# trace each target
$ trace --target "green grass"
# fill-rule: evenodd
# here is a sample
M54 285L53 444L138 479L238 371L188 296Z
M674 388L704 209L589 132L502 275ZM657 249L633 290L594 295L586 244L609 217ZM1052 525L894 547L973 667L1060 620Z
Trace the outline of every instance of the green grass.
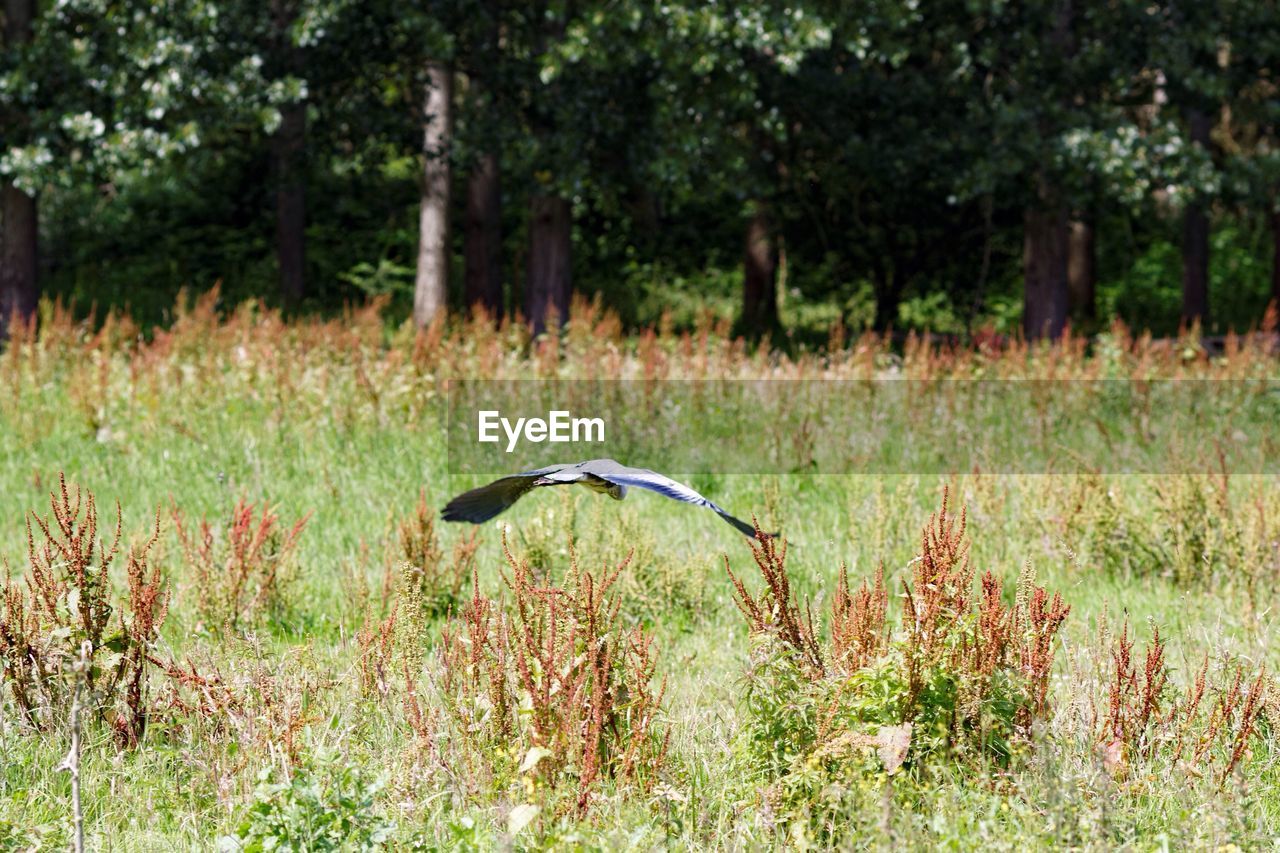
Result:
M133 351L47 339L38 355L5 356L0 369L0 555L19 575L26 563L25 512L44 512L59 471L96 494L101 511L119 502L127 532L141 537L159 506L165 519L160 559L174 595L158 652L217 667L246 686L268 676L310 722L298 734L300 751L387 785L372 795L373 813L394 822L393 847L495 845L505 841L509 813L524 793L519 786L477 792L434 759L415 754L399 700L362 697L355 637L382 582L395 519L411 515L421 488L433 508L478 479L448 476L440 377L476 374L482 362L463 336L416 366L400 343L384 349L366 323L354 327L374 342L348 345L335 329L276 331L243 321L177 331L173 345L149 359ZM1094 515L1069 524L1078 478L986 475L951 476L721 475L703 483L723 507L786 532L792 581L825 614L841 562L859 579L885 564L896 619L901 585L945 482L967 509L975 563L1012 583L1026 562L1071 605L1050 690L1054 713L1006 771L946 765L885 794L882 775L845 800L836 835L818 843L857 848L904 844L956 849L1048 847L1251 847L1273 842L1280 820L1273 704L1241 769L1223 784L1153 763L1114 780L1102 768L1086 723L1088 698L1105 703L1105 687L1081 676L1107 654L1097 641L1097 618L1105 611L1114 630L1126 615L1144 646L1153 620L1166 638L1173 682L1186 686L1204 652L1280 669L1275 619L1280 503L1276 477L1235 477L1229 494L1241 517L1258 505L1273 521L1256 539L1267 563L1221 562L1205 577L1175 575L1170 521L1156 512L1169 479L1135 476L1102 478L1126 523L1107 551L1092 533L1102 524ZM634 547L637 557L618 582L622 621L646 625L656 637L671 745L661 779L648 792L605 788L586 816L546 809L514 839L517 846L579 845L589 848L768 848L799 840L767 806L742 754L743 690L751 644L723 568L724 557L757 588L748 543L712 515L641 492L618 504L580 489L530 495L500 519L516 552L535 556L557 577L568 568L567 537L572 532L582 566L614 563ZM138 748L120 751L104 726L88 727L83 762L86 831L95 850L206 849L247 820L260 770L289 764L268 719L224 720L155 718ZM167 516L172 505L189 517L225 518L238 498L273 504L285 522L312 513L299 546L287 612L238 636L194 631L193 590ZM67 750L67 732L32 733L8 703L0 705L0 849L65 849L70 825L70 783L56 767ZM495 598L501 589L500 524L480 528L479 583ZM745 376L768 370L725 346L719 356ZM527 371L516 348L501 348L495 373ZM437 525L445 554L469 528ZM573 372L590 356L570 351L560 371ZM1204 528L1207 517L1181 519L1190 530ZM152 697L163 694L165 679L155 676ZM1275 363L1256 368L1276 377Z

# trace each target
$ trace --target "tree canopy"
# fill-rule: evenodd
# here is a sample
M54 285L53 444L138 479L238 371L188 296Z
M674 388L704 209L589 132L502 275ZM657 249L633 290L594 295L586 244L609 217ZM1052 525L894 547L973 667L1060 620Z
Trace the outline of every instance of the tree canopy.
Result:
M572 293L599 298L630 325L691 322L704 311L734 318L745 333L825 338L827 326L968 333L980 328L1038 336L1099 327L1114 316L1164 334L1197 321L1208 331L1253 326L1280 292L1279 11L1266 0L1215 3L1045 0L883 0L720 3L458 0L404 7L375 0L194 0L5 0L0 102L4 245L0 313L30 315L37 292L73 301L82 310L126 305L146 320L162 320L180 288L220 285L229 300L257 297L311 311L382 293L421 323L477 307L534 321L564 316Z

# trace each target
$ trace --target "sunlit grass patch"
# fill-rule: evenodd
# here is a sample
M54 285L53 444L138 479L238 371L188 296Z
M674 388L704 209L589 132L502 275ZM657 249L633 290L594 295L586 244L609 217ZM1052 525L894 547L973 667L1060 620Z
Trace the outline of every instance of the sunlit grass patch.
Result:
M1103 346L969 351L912 343L901 353L870 337L829 353L788 357L754 351L715 328L623 339L602 315L576 315L562 340L532 343L521 328L464 324L418 337L363 310L335 323L291 322L247 306L222 317L206 299L148 341L116 324L100 333L52 313L39 336L0 353L0 506L15 625L31 625L32 571L24 518L31 510L50 520L50 491L62 502L58 471L97 499L82 599L110 607L98 642L102 667L147 651L135 719L128 699L132 664L86 722L81 769L89 839L125 839L139 849L204 848L294 804L333 818L348 799L353 824L393 824L389 846L767 848L805 839L846 846L1075 847L1261 845L1280 824L1276 601L1280 564L1280 491L1274 477L1233 470L1180 477L1078 473L1023 477L979 469L935 475L701 474L692 484L784 537L758 556L788 581L770 592L747 541L713 518L647 495L620 504L587 494L539 494L478 528L438 522L437 507L471 480L450 474L442 430L444 381L451 376L669 378L1048 377L1280 377L1276 362L1243 338L1227 358L1193 356L1115 331ZM70 653L85 631L76 602L24 631L53 677L30 682L24 651L7 658L0 703L0 846L65 848L71 822L65 701ZM74 560L40 557L44 532L32 524L37 556L53 578L77 577ZM120 502L121 550L101 574L103 548L110 553ZM152 590L151 628L135 617ZM148 568L129 571L130 545Z

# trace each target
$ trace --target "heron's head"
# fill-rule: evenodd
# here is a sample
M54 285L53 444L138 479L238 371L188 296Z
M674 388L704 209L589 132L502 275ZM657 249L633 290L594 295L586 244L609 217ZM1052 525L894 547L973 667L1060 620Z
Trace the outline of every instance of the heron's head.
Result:
M611 485L607 492L610 497L616 500L620 500L624 499L627 493L627 487L624 485L615 483Z

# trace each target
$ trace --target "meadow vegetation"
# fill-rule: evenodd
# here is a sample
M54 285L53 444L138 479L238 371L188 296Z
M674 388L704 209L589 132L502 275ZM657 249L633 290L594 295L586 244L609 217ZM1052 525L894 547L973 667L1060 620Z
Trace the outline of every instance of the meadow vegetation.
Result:
M179 305L171 325L146 338L121 314L94 328L47 304L38 336L18 334L0 356L0 590L0 850L67 849L73 829L71 779L60 767L72 741L71 698L77 695L84 830L92 849L430 849L863 847L1254 847L1274 841L1280 822L1280 655L1274 618L1280 574L1280 489L1274 476L1235 471L1159 476L1083 471L1031 477L959 469L947 475L696 475L692 484L783 538L750 542L710 515L642 493L618 504L580 490L545 490L480 528L439 524L436 509L477 478L448 476L442 395L450 378L1189 378L1280 378L1268 335L1234 337L1213 357L1193 339L1158 343L1115 326L1098 340L1032 348L995 342L969 349L836 336L823 351L785 355L747 346L711 320L686 333L623 335L616 317L579 303L561 335L532 340L518 324L388 328L374 304L331 321L287 321L251 302L220 314L214 293Z

